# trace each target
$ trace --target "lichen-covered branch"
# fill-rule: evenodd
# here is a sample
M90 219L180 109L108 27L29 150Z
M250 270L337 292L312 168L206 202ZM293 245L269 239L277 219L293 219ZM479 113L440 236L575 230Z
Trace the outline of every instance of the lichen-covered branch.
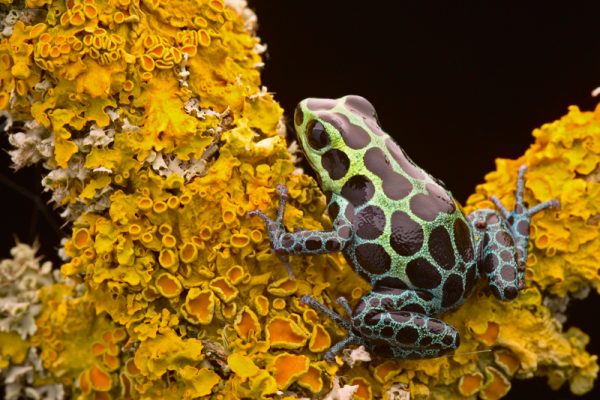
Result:
M47 265L40 268L30 248L29 264L20 262L21 244L11 260L2 263L0 361L5 383L18 396L36 398L34 392L77 398L259 398L267 396L321 398L400 398L409 392L415 398L500 398L509 390L511 379L545 375L553 388L568 382L574 394L589 391L598 372L597 359L586 352L587 336L576 328L562 329L564 306L568 299L600 288L598 272L600 112L581 112L573 107L567 116L534 132L535 142L520 160L502 160L469 200L465 211L491 205L486 197L495 193L509 207L518 165L529 164L526 199L532 204L559 197L561 210L547 210L533 219L526 289L516 301L502 304L480 287L461 309L442 317L460 330L463 342L454 356L422 361L379 360L357 348L332 364L322 360L323 353L346 332L299 301L308 294L343 314L335 299L343 294L353 305L370 287L351 271L340 254L290 258L295 280L290 279L280 259L272 253L262 221L245 217L249 210L259 209L274 216L277 203L276 185L286 183L290 197L284 221L287 228L328 229L332 222L324 215L325 199L314 180L297 168L286 144L281 108L260 84L262 46L255 34L256 17L242 1L200 0L2 0L0 6L0 110L11 117L10 153L15 169L41 162L47 169L43 184L72 230L63 246L61 277L52 279ZM16 281L12 275L33 277Z

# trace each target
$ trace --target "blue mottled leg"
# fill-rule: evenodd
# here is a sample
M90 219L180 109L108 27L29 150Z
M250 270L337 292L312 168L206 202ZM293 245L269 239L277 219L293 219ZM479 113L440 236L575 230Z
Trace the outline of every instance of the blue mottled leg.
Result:
M335 301L343 307L348 316L352 315L352 310L348 302L345 297L340 297Z
M351 331L352 327L349 321L345 320L341 316L325 306L318 301L314 298L306 295L301 298L302 303L310 306L331 318L345 329Z
M499 213L493 210L478 210L472 213L468 217L476 233L480 238L478 242L480 252L479 269L480 273L486 276L490 287L495 296L503 300L509 300L515 298L524 286L524 275L528 249L530 222L533 215L547 208L560 206L558 200L548 201L527 209L523 200L526 166L521 166L519 169L515 194L515 209L509 212L495 195L490 198L501 212Z
M333 356L349 344L364 344L374 355L393 358L410 359L431 358L440 356L456 349L459 344L459 334L453 327L440 320L425 315L434 310L433 297L427 293L417 293L417 291L386 288L377 288L361 299L353 313L345 299L341 298L337 300L351 316L351 323L309 296L303 296L302 301L328 316L338 323L348 331L348 336L343 340L337 343L326 353L325 358L331 362Z
M418 359L438 357L454 351L460 344L459 333L455 328L441 320L428 316L436 311L433 297L428 293L419 291L380 287L375 289L361 299L354 311L352 318L352 324L355 331L368 343L372 353L384 357L406 359Z
M493 196L491 199L504 215L510 226L515 242L516 247L519 252L519 263L523 264L526 262L527 256L529 237L529 230L531 217L537 213L547 208L555 208L560 206L559 201L555 199L541 203L529 209L525 206L523 197L525 182L525 174L527 170L527 165L523 165L519 168L515 194L515 205L514 210L508 212L497 197Z
M329 205L331 215L332 205L335 205L338 211L334 217L332 231L319 231L297 230L294 232L287 232L283 224L283 218L288 195L287 188L283 185L278 185L277 189L280 195L280 201L276 219L272 220L265 214L259 210L250 211L247 215L255 215L261 218L265 223L268 231L272 249L277 255L302 254L320 254L341 251L352 237L354 229L348 215L352 216L351 205L345 200L334 194ZM339 207L343 207L342 211Z

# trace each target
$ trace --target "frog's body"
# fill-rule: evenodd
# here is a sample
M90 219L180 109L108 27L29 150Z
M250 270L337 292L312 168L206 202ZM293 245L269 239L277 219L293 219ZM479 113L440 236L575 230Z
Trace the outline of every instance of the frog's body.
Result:
M328 199L328 211L333 223L333 230L285 232L282 221L287 193L285 186L278 187L281 197L279 212L275 222L259 211L252 212L266 221L273 250L279 254L316 254L341 251L354 270L370 282L373 288L352 311L344 299L339 299L352 320L347 321L312 298L305 295L303 301L333 318L348 330L350 336L335 345L325 356L329 359L349 343L360 343L379 355L400 358L419 358L436 357L456 349L459 344L458 332L451 326L433 316L457 307L462 303L481 276L486 276L493 293L502 300L514 299L523 285L524 265L527 254L530 216L544 208L557 205L556 201L545 202L527 211L522 204L524 168L520 171L515 211L508 213L495 198L502 214L492 210L479 210L466 217L457 203L439 181L414 164L394 141L380 128L373 106L361 96L348 96L338 99L306 99L298 105L294 118L299 141L309 162L317 173L320 185Z

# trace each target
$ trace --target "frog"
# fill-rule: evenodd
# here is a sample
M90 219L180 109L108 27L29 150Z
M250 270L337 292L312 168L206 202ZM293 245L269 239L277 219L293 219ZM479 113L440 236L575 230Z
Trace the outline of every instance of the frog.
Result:
M382 129L374 106L362 96L350 95L336 99L308 98L298 103L293 117L298 142L327 200L326 210L332 222L332 230L287 230L282 223L289 192L284 184L277 185L279 206L274 220L258 209L248 214L260 217L265 222L272 251L284 260L291 255L316 255L341 251L351 268L371 285L371 290L359 299L353 309L343 296L336 301L347 315L346 319L310 295L302 296L301 302L329 317L348 332L347 336L333 345L323 356L330 363L347 346L362 345L371 353L384 358L407 359L422 359L439 357L454 353L460 344L459 331L439 316L462 305L480 280L485 280L492 296L504 301L515 299L524 287L531 217L544 209L560 207L557 199L549 200L529 208L523 203L526 166L519 167L516 185L514 210L509 211L495 195L490 198L497 209L478 209L466 215L445 185L413 162L399 145Z

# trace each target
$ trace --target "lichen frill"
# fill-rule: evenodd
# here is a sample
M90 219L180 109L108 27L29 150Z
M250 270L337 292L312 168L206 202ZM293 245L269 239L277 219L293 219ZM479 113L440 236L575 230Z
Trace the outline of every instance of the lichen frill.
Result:
M322 353L345 332L298 300L308 293L343 313L333 299L343 295L354 304L370 287L351 271L340 254L291 257L295 280L289 279L280 259L271 253L262 221L245 215L257 207L272 216L278 200L274 186L285 182L291 195L284 222L288 228L327 229L332 225L324 214L325 200L313 179L296 169L286 146L280 107L260 85L261 46L253 31L255 18L242 1L81 0L29 0L0 8L3 17L0 45L0 109L10 121L11 157L16 168L42 161L49 171L43 182L72 225L71 237L64 243L62 273L67 279L35 291L40 304L31 338L21 342L38 352L43 368L37 379L63 385L67 393L79 398L194 398L211 394L221 398L258 398L282 392L289 396L379 398L407 391L416 396L499 398L509 390L511 377L547 376L553 388L568 380L574 393L589 391L597 372L596 358L585 352L586 336L574 327L564 333L559 322L564 296L583 293L588 286L600 287L597 271L598 237L598 158L600 154L600 111L583 113L573 108L566 117L535 132L536 142L520 161L498 161L498 168L469 200L467 209L490 205L486 196L496 193L510 206L518 164L529 164L526 198L531 204L558 197L563 206L533 219L527 290L513 303L500 303L481 287L462 308L444 317L461 331L463 343L455 356L422 361L369 360L364 351L356 350L333 365L322 360ZM0 343L3 369L24 361L6 341Z

